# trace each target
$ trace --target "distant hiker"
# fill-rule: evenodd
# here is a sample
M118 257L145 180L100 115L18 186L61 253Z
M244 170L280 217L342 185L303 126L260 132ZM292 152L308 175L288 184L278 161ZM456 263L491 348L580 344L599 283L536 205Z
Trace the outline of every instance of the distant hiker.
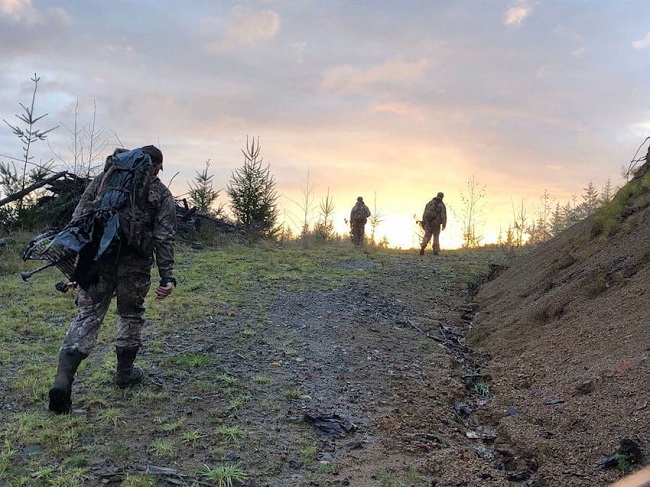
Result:
M365 225L368 218L372 215L369 209L365 204L362 197L359 196L356 203L353 207L350 214L350 223L352 239L354 246L361 246L364 242Z
M144 302L151 283L151 271L154 260L161 280L155 291L157 299L163 299L170 295L176 284L173 274L174 262L174 237L176 229L176 206L173 196L157 175L163 168L163 153L153 145L130 151L119 149L107 158L104 172L88 184L73 214L71 223L55 239L61 245L79 252L77 275L79 291L76 298L77 314L70 324L60 349L57 374L49 391L49 409L58 414L71 412L71 387L78 367L96 345L101 326L113 297L117 299L118 324L114 342L118 366L113 380L118 387L122 388L142 382L144 375L143 370L133 364L141 343L141 332L144 322Z
M426 204L423 214L421 222L422 227L425 233L421 244L420 255L423 255L426 248L433 235L433 251L434 255L438 255L440 251L440 246L439 239L440 231L446 229L447 219L446 207L443 202L444 194L440 191L436 196Z

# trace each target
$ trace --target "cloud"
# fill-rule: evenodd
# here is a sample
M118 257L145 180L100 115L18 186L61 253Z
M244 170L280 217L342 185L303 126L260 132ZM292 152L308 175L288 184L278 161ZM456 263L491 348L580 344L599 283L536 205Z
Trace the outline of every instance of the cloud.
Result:
M632 44L635 49L641 50L650 47L650 31L643 36L643 37L639 39L634 41Z
M121 38L111 39L111 43L104 44L100 49L107 54L128 56L132 55L135 51L135 46L130 42L128 38L120 37Z
M307 49L307 43L305 42L296 42L291 45L291 46L293 50L296 57L296 61L300 64L303 64L305 61L305 53Z
M13 22L19 23L23 22L31 24L36 23L40 14L33 8L31 0L0 0L0 16Z
M529 5L524 1L519 0L517 4L509 8L504 15L504 21L505 25L520 26L523 22L532 12L532 6Z
M585 53L586 52L586 48L584 47L579 47L571 52L571 56L574 57L582 57Z
M235 6L231 11L231 15L226 27L223 39L219 41L207 42L204 47L206 51L213 54L231 50L238 47L251 47L270 40L274 38L279 31L280 25L280 19L278 14L271 10L255 10L240 6ZM206 19L206 23L216 25L222 23L217 19Z
M366 90L371 87L383 84L401 83L418 80L426 70L429 64L428 60L420 60L416 62L406 62L393 60L369 69L359 69L349 65L337 66L326 73L321 83L322 89L343 94L356 94Z
M417 121L425 121L426 119L421 108L407 104L393 102L391 103L379 103L374 106L374 111L391 113L400 117Z
M0 0L0 19L15 23L30 25L37 25L52 22L56 23L57 25L68 26L72 23L68 14L62 8L51 8L43 11L35 9L31 0Z

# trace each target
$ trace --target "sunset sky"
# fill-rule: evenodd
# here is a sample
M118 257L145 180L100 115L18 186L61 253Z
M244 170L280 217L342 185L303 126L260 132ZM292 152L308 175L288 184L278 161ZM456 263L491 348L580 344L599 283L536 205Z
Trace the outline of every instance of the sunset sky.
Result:
M36 102L36 114L46 114L39 127L61 126L50 134L49 144L57 154L67 157L78 102L78 124L89 123L96 105L97 124L111 137L103 158L121 143L130 148L154 143L164 151L165 167L162 177L177 197L188 191L187 183L210 160L216 189L223 189L220 201L227 203L225 188L233 170L242 165L247 136L260 138L262 155L276 180L282 219L299 224L307 181L313 188L315 222L319 204L329 191L336 207L336 230L346 231L345 220L358 195L383 217L376 237L386 236L392 246L415 246L415 216L438 191L445 192L450 221L441 238L443 248L460 246L462 196L472 176L486 192L480 232L488 243L512 221L512 208L524 203L533 218L544 189L562 206L592 181L599 190L609 178L614 186L622 185L621 167L628 164L650 133L650 10L646 1L357 0L157 1L96 0L72 1L0 0L0 119L19 124L20 103L30 105L35 72L40 78ZM22 155L21 144L4 122L0 128L0 161ZM54 156L46 144L39 144L34 160L47 160Z

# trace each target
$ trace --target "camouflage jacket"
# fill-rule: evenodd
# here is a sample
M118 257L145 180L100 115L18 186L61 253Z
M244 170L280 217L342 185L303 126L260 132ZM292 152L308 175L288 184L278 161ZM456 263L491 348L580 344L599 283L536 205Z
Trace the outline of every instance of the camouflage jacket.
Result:
M171 193L158 177L154 177L151 182L146 213L146 225L144 229L147 238L143 239L147 243L136 251L150 260L154 258L161 278L172 277L175 263L174 256L174 242L176 230L176 204ZM97 196L97 192L101 183L103 174L93 179L84 192L72 216L72 221L80 220L94 209L93 204Z

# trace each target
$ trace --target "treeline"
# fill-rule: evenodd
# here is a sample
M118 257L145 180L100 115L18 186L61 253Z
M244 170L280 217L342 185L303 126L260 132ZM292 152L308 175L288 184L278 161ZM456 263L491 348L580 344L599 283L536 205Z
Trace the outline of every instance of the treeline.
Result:
M53 151L48 142L48 134L59 127L40 128L47 114L37 115L35 107L36 97L40 78L35 74L31 80L34 87L30 104L20 104L22 111L16 115L18 122L4 121L21 143L23 153L18 157L0 153L0 232L9 233L19 230L40 230L46 227L61 228L68 223L75 207L91 178L100 172L103 166L102 153L111 146L123 147L117 135L113 132L97 126L94 113L89 122L82 123L78 120L78 103L72 128L65 127L70 135L69 154L63 156ZM264 166L260 154L259 139L247 140L246 148L242 150L244 162L241 167L233 171L226 191L230 199L230 216L226 217L223 206L214 208L213 204L219 195L219 191L213 189L208 160L205 170L198 173L193 182L189 183L188 198L192 206L187 205L187 199L182 198L187 214L202 212L206 215L217 217L221 216L242 231L240 235L270 237L275 237L279 231L278 224L279 211L277 205L278 193L268 165ZM35 150L39 145L47 144L51 154L49 159L35 162Z
M547 190L543 192L532 216L527 214L523 199L519 208L512 207L512 221L505 230L499 232L498 244L511 247L526 245L534 245L545 241L559 234L569 227L593 214L604 205L611 203L619 189L613 186L609 178L599 191L591 180L584 189L581 196L574 195L571 200L561 204L553 199ZM621 176L626 183L631 181L639 167L650 160L649 136L640 145L631 160L619 169ZM471 235L472 231L465 231L465 235Z
M523 199L517 204L511 200L511 219L505 226L498 228L496 245L512 248L538 244L556 236L571 226L595 213L599 208L612 202L619 190L613 186L609 178L599 190L591 180L584 188L581 196L573 195L571 199L563 203L554 199L546 188L530 212ZM482 246L487 193L485 186L478 183L473 175L467 180L465 189L460 192L461 206L454 213L462 225L463 248L474 248ZM621 177L627 182L632 181L638 168L650 159L650 136L642 142L629 163L620 168ZM647 155L643 150L647 148Z
M569 227L593 214L602 204L610 202L615 192L609 179L599 192L591 181L586 185L580 198L575 195L563 205L553 200L547 189L543 192L532 216L528 215L523 203L516 209L513 203L512 214L513 219L504 232L500 232L498 243L508 246L520 246L541 243L557 235Z
M70 135L69 154L64 156L49 149L53 156L47 161L34 162L34 149L36 145L47 141L48 134L59 127L40 128L46 115L37 115L34 110L39 78L33 75L34 88L31 104L20 104L23 112L17 115L19 123L4 121L21 143L23 152L19 158L0 154L0 169L0 231L7 233L17 230L39 230L45 227L61 227L68 223L77 201L92 176L103 168L102 154L111 146L122 146L116 133L96 126L95 113L87 123L79 122L77 105L72 128L65 127ZM247 236L275 239L281 241L300 240L304 242L340 240L347 240L349 235L338 235L334 229L334 202L329 190L320 201L316 200L314 186L309 180L309 171L300 201L295 201L293 210L278 207L279 194L269 164L263 164L259 137L246 140L243 164L232 172L225 190L229 204L218 203L221 191L214 188L209 159L188 184L188 192L177 197L188 212L199 212L210 217L220 218L238 228ZM513 247L535 244L548 240L575 223L587 217L613 198L615 191L609 179L599 191L590 180L580 197L576 196L563 204L555 200L545 189L531 214L522 201L516 205L513 200L511 221L498 231L498 245ZM471 248L483 245L482 231L487 189L472 176L468 181L465 190L460 192L461 204L455 213L462 226L463 247ZM388 248L390 242L384 237L378 242L375 235L383 220L375 195L366 231L368 243ZM626 168L620 170L627 179L643 159L637 157L647 138ZM419 232L419 226L415 224L415 233Z

